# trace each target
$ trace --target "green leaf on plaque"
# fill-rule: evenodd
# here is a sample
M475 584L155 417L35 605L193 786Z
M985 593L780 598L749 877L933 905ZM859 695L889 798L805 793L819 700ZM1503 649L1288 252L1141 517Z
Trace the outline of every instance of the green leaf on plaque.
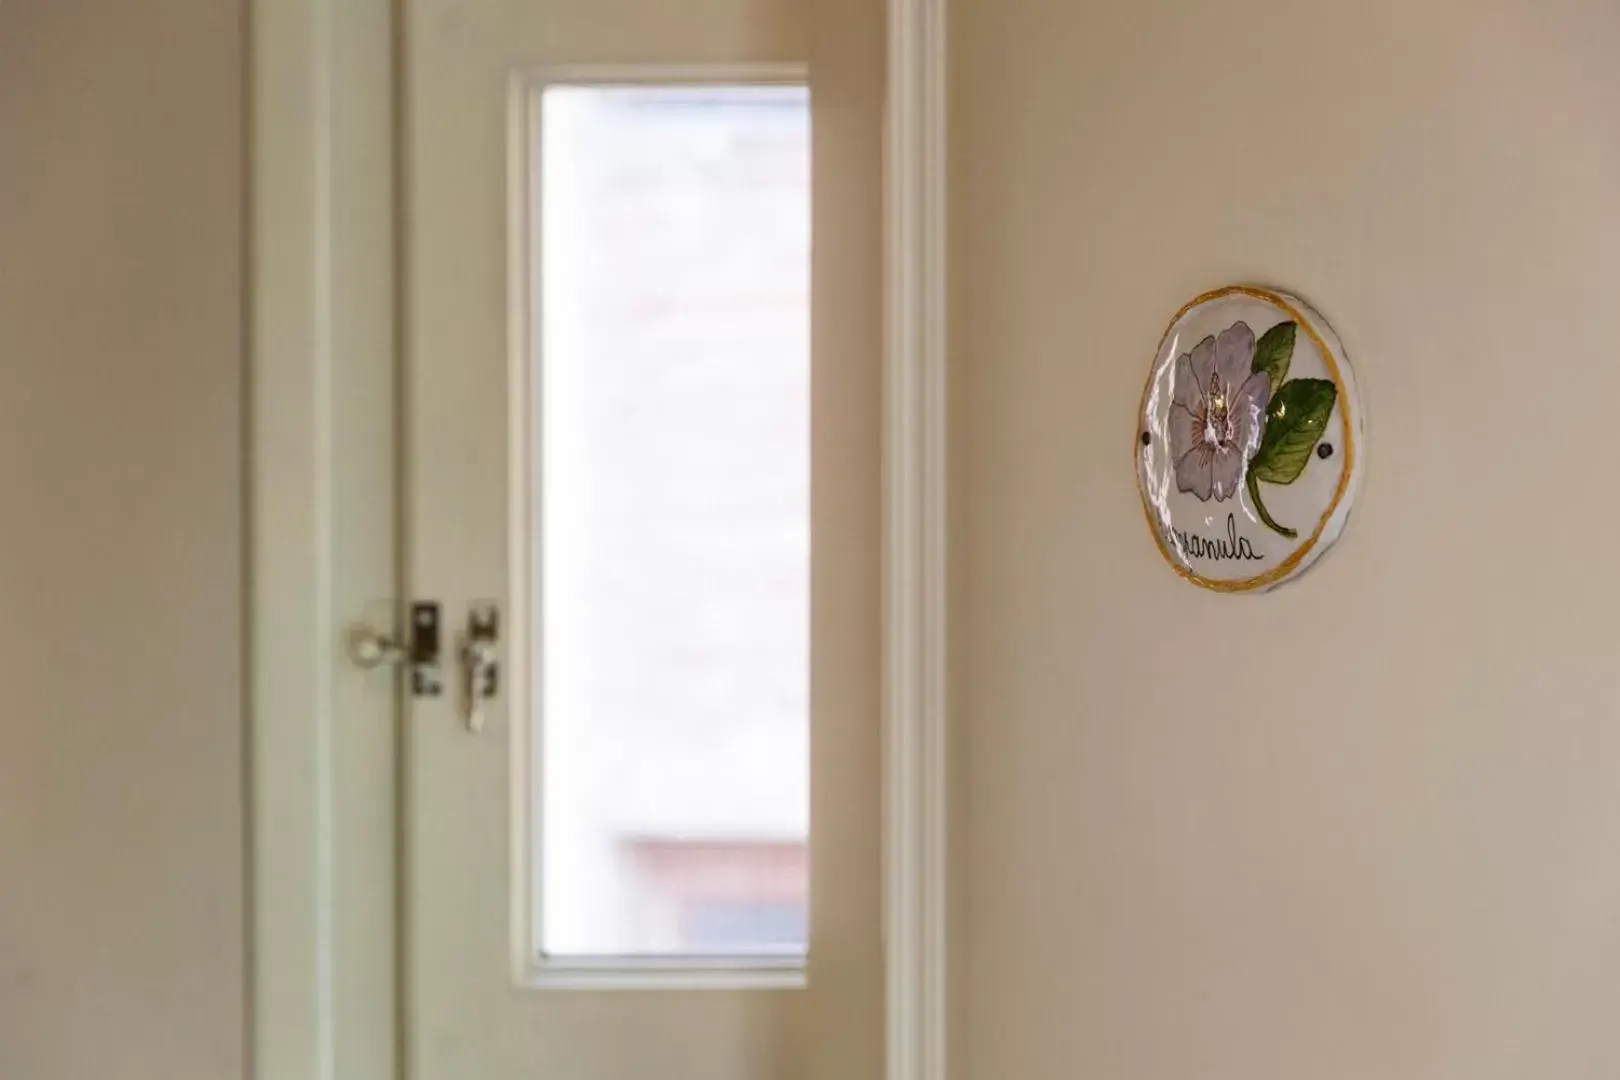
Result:
M1252 364L1252 371L1268 373L1271 388L1274 393L1282 387L1286 378L1295 344L1297 325L1292 321L1285 321L1270 328L1258 339Z
M1286 383L1272 395L1267 411L1266 425L1258 450L1249 464L1249 471L1259 481L1277 484L1292 484L1303 471L1312 452L1323 433L1336 401L1336 385L1329 379L1297 379Z

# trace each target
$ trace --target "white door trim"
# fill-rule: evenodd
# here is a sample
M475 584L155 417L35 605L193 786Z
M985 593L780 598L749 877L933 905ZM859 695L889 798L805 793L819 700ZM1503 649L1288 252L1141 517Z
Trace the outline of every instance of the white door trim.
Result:
M947 1080L947 933L946 489L946 0L889 0L885 212L886 247L885 456L884 770L887 1080Z
M332 1080L331 919L332 786L329 782L333 657L321 644L331 637L327 479L331 470L327 385L331 365L326 190L330 182L322 167L330 110L320 69L326 60L321 24L309 7L257 1L252 12L250 108L250 401L248 485L250 799L249 990L253 1076Z
M334 835L342 826L333 747L349 726L355 691L341 676L343 622L376 613L334 611L340 544L334 528L333 470L347 459L348 432L334 417L333 386L358 394L368 378L391 403L390 374L346 347L334 319L354 297L359 264L333 257L334 207L379 196L376 162L340 164L337 130L374 116L392 92L390 35L377 33L391 7L387 0L250 0L250 378L249 487L251 831L250 985L253 1073L262 1080L387 1080L398 1035L380 1021L393 1015L392 999L357 1026L355 996L339 991L347 980L393 985L395 957L353 947L343 929L369 915L384 931L394 925L394 910L360 911L397 888L390 858L336 881ZM945 0L888 0L888 88L886 136L884 782L887 1080L945 1080L947 1039L945 589ZM393 819L392 802L367 809L373 818ZM395 733L384 723L375 736L391 743ZM371 19L365 34L351 20Z
M252 1076L260 1080L391 1080L396 1072L395 705L390 672L359 673L344 658L346 624L365 621L387 630L394 613L393 340L391 0L249 0L248 274L249 430L247 447L249 806L248 995Z

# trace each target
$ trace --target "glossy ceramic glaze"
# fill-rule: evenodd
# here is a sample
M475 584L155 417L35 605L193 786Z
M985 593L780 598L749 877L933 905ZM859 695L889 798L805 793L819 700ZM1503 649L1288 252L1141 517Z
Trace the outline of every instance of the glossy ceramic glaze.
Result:
M1197 297L1175 315L1159 346L1140 407L1135 445L1139 485L1153 537L1167 561L1182 577L1212 590L1235 592L1267 589L1300 575L1333 544L1342 531L1359 488L1363 464L1363 410L1350 365L1334 332L1312 308L1285 292L1253 286L1228 286Z

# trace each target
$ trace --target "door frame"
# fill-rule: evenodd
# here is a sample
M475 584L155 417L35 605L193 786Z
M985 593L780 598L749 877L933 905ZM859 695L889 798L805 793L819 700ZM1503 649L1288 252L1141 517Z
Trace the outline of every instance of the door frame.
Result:
M946 0L888 0L884 208L885 249L883 655L885 752L883 765L887 1080L947 1080L949 1019L947 625L947 157Z
M361 812L336 796L338 743L361 739L372 760L395 761L397 731L382 698L357 696L343 652L345 627L377 612L348 610L333 586L334 566L350 540L335 527L335 509L356 494L355 454L375 465L394 451L391 434L356 447L334 412L334 395L370 392L384 409L394 403L394 311L372 309L361 332L344 319L357 292L393 296L392 237L354 237L334 228L343 210L394 191L394 0L249 0L248 263L249 434L247 438L249 819L248 993L253 1075L266 1080L392 1080L398 1071L400 957L376 943L397 940L394 849L339 878L337 836L369 835L347 817ZM884 201L884 443L883 781L886 1080L946 1080L948 1037L948 810L946 674L946 0L888 0ZM366 822L398 823L393 791L378 788ZM355 148L354 131L381 123L390 137ZM374 1002L343 991L358 984L374 988ZM391 552L378 569L392 575Z

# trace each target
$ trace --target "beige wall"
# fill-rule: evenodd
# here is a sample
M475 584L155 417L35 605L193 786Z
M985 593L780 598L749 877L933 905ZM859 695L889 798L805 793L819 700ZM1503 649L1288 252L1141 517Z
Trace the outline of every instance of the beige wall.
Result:
M211 1080L240 1075L243 1057L241 431L241 29L239 3L216 0L15 0L0 7L0 607L7 613L0 650L0 1075L10 1080Z
M1540 0L1066 3L1038 0L957 0L953 5L953 214L957 699L964 735L968 952L954 972L968 1001L971 1077L1244 1080L1596 1078L1620 1076L1620 678L1620 576L1610 557L1620 369L1614 320L1620 272L1620 6ZM1169 314L1200 289L1232 281L1274 282L1307 296L1337 328L1362 379L1369 421L1367 487L1341 547L1306 578L1269 597L1217 597L1182 583L1162 564L1143 521L1125 443L1151 354Z
M884 1054L881 815L881 613L880 609L881 477L873 463L881 460L882 346L882 115L885 36L883 0L809 0L813 122L812 385L812 634L811 921L814 942L801 1022L804 1048L801 1066L781 1069L772 1080L795 1076L820 1080L880 1080Z

